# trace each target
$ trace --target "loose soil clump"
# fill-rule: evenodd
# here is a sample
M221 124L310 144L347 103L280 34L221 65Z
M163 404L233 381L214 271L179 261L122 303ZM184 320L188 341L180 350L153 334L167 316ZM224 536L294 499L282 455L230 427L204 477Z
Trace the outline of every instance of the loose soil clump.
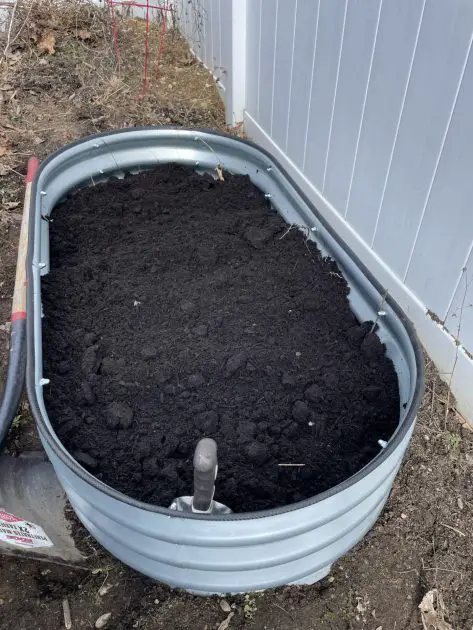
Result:
M192 456L198 439L207 436L217 440L219 463L216 498L238 512L270 508L300 501L336 485L364 466L379 452L378 439L388 440L398 424L400 404L396 372L370 322L359 323L349 309L347 285L334 262L326 259L298 228L289 229L248 177L225 174L225 182L190 170L170 163L141 174L78 191L54 211L51 229L51 273L43 279L45 373L52 383L45 393L47 409L54 427L66 447L82 465L106 483L131 496L160 506L169 506L174 497L192 493ZM294 468L279 464L303 464Z

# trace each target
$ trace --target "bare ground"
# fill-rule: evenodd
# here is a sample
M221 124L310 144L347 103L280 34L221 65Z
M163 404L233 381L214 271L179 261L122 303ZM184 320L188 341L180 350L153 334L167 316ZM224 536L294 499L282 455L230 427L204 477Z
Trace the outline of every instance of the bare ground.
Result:
M232 609L225 613L218 598L201 598L175 591L137 574L108 555L83 530L82 535L90 550L90 568L84 569L0 557L0 629L50 630L64 627L63 599L70 605L73 628L91 628L100 615L111 612L107 629L224 629L221 623L231 615L227 628L283 629L380 630L413 630L423 627L418 606L426 593L437 588L445 604L428 629L447 630L473 630L473 537L471 527L473 512L473 435L452 405L447 405L447 388L440 380L432 363L428 360L426 392L412 443L387 506L374 528L356 548L334 566L330 578L312 587L287 587L244 597L226 598ZM172 32L166 36L162 67L145 100L136 101L143 83L136 69L142 58L143 24L135 19L120 24L121 50L126 51L121 67L117 66L112 50L109 24L104 13L70 2L60 11L44 10L46 2L35 2L31 10L20 6L17 23L25 25L0 66L0 202L0 371L5 368L8 349L8 327L26 163L32 153L42 158L71 140L98 131L141 124L179 124L224 129L223 109L210 74L191 59L185 42ZM26 402L10 435L8 447L12 454L39 446ZM37 48L48 32L53 32L55 53L50 54ZM152 50L156 49L158 35L156 26L151 33ZM82 39L78 31L85 31L91 36ZM103 595L102 587L112 587Z

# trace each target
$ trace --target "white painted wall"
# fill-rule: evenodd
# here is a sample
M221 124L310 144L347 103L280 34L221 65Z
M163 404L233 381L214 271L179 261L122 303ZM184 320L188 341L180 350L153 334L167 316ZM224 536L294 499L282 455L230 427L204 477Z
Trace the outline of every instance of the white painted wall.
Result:
M452 387L462 412L473 420L473 363L467 353L473 353L473 159L473 61L471 51L473 32L473 2L467 0L242 0L178 0L184 12L182 27L195 53L223 85L228 122L244 119L248 135L275 155L334 228L400 304L416 326L421 339L447 381L454 369ZM194 6L204 6L199 39L192 29ZM442 327L427 315L428 310L445 323Z

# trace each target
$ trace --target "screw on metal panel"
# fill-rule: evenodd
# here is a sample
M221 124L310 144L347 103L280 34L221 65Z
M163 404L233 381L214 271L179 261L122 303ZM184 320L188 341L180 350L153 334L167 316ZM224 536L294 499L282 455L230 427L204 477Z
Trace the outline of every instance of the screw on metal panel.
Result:
M42 262L40 263L38 263L37 266L39 269L44 269L46 267L46 263Z
M41 378L39 382L40 386L44 386L49 384L50 383L50 379L46 378Z
M99 172L100 174L104 174L104 170L102 169L100 169Z
M387 447L387 442L384 440L380 439L379 438L378 443L383 449Z
M199 141L199 137L197 136L195 136L194 139L195 141Z
M377 312L378 317L382 317L386 315L386 312L382 310L381 310Z
M45 191L40 191L40 195L42 196L46 196L47 194L47 192Z
M310 231L314 232L318 231L318 228L315 226L314 226L310 228Z
M266 168L266 171L269 173L273 171L273 168L270 166Z
M99 145L101 144L97 143L93 145L93 148L98 148L101 146Z
M271 198L271 194L269 193L267 193L263 196L267 199L270 199Z

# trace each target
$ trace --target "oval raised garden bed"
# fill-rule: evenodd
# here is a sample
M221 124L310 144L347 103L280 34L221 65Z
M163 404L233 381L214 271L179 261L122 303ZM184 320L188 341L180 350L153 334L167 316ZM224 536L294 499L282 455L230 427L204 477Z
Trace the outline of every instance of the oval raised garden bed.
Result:
M423 362L415 334L395 303L329 229L315 210L270 155L250 143L206 131L161 128L128 130L86 139L63 149L43 163L34 182L28 266L28 392L43 444L80 520L105 547L129 565L163 582L204 593L249 591L287 583L310 583L326 575L333 561L353 546L373 524L384 504L410 438L422 390ZM199 437L214 437L219 445L219 472L215 498L234 510L231 514L176 513L168 507L176 496L192 493L192 452ZM52 217L56 204L76 190Z

